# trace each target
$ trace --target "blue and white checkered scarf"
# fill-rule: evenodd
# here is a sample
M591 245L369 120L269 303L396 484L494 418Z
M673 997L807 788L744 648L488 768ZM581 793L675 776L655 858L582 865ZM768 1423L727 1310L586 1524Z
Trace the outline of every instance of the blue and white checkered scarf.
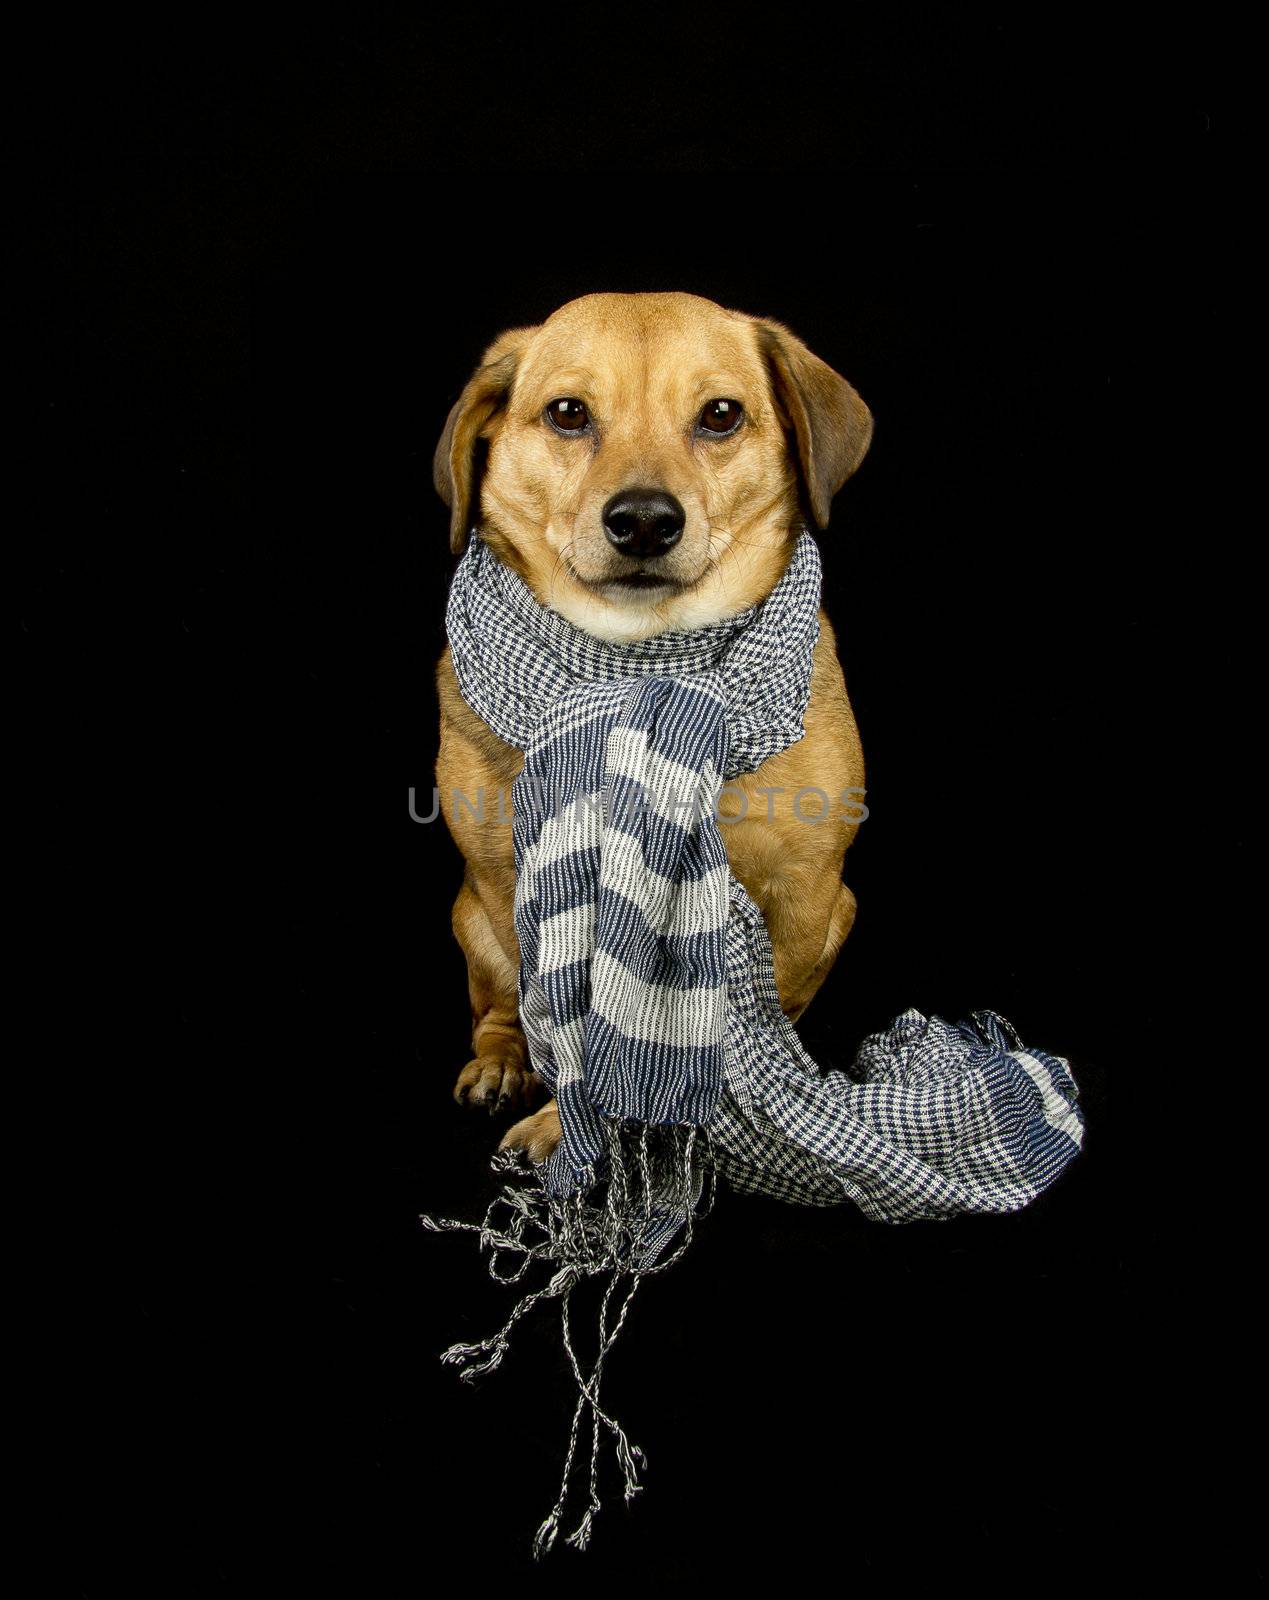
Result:
M1052 1182L1079 1150L1084 1123L1067 1061L1025 1047L1009 1024L990 1011L955 1026L910 1010L861 1044L850 1072L822 1072L806 1053L778 1001L769 934L757 905L730 872L716 809L721 787L801 739L818 628L822 568L814 538L800 531L785 575L762 604L714 626L621 645L598 640L542 606L522 580L473 535L451 587L446 626L462 697L501 739L526 753L513 793L520 1015L534 1069L557 1099L563 1138L549 1160L503 1190L479 1226L424 1218L426 1225L478 1230L497 1278L500 1252L523 1257L513 1282L536 1260L551 1264L554 1276L519 1302L502 1331L480 1344L453 1346L444 1359L468 1363L464 1378L498 1365L512 1324L540 1298L561 1299L565 1343L580 1389L559 1498L534 1542L539 1554L555 1539L584 1411L591 1411L590 1505L569 1542L584 1548L596 1510L600 1425L612 1432L630 1498L642 1457L598 1403L599 1370L641 1278L668 1265L686 1249L705 1185L721 1174L736 1188L811 1205L851 1202L883 1223L1020 1209ZM597 1359L587 1375L574 1356L568 1325L568 1294L580 1277L607 1272ZM520 1158L505 1153L494 1166L524 1176ZM620 1281L627 1287L609 1332L612 1296ZM510 1208L503 1227L492 1222L499 1204Z

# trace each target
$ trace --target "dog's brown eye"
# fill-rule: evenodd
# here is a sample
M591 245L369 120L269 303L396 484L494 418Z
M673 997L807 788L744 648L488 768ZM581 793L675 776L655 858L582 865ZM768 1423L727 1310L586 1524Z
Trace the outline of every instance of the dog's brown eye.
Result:
M743 416L743 409L739 402L727 399L719 398L709 401L704 407L699 420L700 427L706 431L718 435L732 433L738 427Z
M559 432L579 432L588 425L589 419L587 411L582 402L573 398L560 398L550 403L546 409L546 417Z

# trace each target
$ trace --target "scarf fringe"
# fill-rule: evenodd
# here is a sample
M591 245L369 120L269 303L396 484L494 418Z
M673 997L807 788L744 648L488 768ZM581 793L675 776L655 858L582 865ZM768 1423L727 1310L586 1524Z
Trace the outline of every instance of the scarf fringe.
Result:
M709 1214L716 1196L716 1169L708 1134L703 1128L680 1126L657 1128L605 1116L606 1158L580 1175L578 1186L565 1196L551 1193L545 1164L531 1165L518 1151L497 1152L490 1162L493 1171L533 1180L528 1190L510 1181L492 1200L480 1224L421 1215L419 1220L428 1231L464 1231L479 1234L479 1249L490 1249L489 1273L498 1283L517 1284L537 1261L556 1265L547 1283L522 1295L499 1330L484 1341L454 1344L439 1356L443 1364L461 1366L460 1380L469 1383L500 1365L509 1348L509 1336L516 1323L542 1300L559 1299L563 1343L578 1389L558 1497L535 1534L532 1549L539 1560L554 1546L563 1515L583 1423L590 1426L588 1500L585 1513L564 1542L581 1551L587 1547L601 1503L598 1490L601 1426L610 1433L628 1504L643 1489L638 1475L647 1469L646 1457L599 1401L603 1365L625 1322L642 1279L670 1267L691 1245L695 1219ZM608 1276L599 1309L596 1354L587 1373L574 1348L569 1317L571 1292L583 1278ZM505 1276L498 1268L502 1256L521 1256L519 1267ZM668 1255L660 1252L681 1226L683 1237ZM511 1213L500 1227L493 1221L500 1206ZM703 1209L696 1207L707 1187Z

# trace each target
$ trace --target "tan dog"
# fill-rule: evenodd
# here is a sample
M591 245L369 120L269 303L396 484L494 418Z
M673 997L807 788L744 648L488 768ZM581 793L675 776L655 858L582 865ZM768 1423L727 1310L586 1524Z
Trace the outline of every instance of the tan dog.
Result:
M493 341L451 412L434 458L435 484L451 512L451 544L460 553L473 526L543 603L591 634L617 642L702 626L742 611L767 595L787 567L801 514L825 529L833 496L864 458L873 420L857 392L785 327L684 293L592 294L566 304L538 326L512 329ZM863 794L863 756L829 621L822 612L803 740L733 782L720 804L726 846L732 871L761 908L771 936L780 1001L791 1019L800 1015L826 976L855 919L855 900L840 875L860 817L858 802L839 802L845 790ZM462 700L447 649L437 669L442 721L437 776L449 826L467 864L452 923L468 964L474 1057L458 1076L455 1099L492 1110L530 1103L539 1088L518 1022L514 863L510 820L475 817L451 796L508 793L523 754L502 742ZM515 1125L502 1140L544 1160L560 1136L553 1102ZM831 797L825 820L812 822L824 807L808 788Z

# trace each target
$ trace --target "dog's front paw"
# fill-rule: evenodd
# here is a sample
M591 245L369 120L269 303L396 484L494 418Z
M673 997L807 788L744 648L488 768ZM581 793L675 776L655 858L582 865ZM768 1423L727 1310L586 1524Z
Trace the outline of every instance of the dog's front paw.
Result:
M459 1075L454 1090L454 1098L458 1103L485 1109L491 1114L515 1107L527 1107L532 1104L541 1081L525 1062L513 1056L482 1055L469 1062Z
M556 1100L552 1100L538 1112L519 1121L509 1129L500 1142L499 1150L514 1149L523 1151L535 1162L544 1162L553 1153L561 1137L561 1128Z

